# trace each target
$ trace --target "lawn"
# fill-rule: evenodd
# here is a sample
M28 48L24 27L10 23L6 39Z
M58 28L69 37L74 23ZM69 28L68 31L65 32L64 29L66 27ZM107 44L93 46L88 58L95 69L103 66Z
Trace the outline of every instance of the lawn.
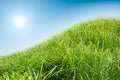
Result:
M111 18L107 19L97 19L77 24L66 30L62 32L55 35L49 39L24 51L14 53L10 55L2 56L0 58L0 80L120 80L120 19L114 19Z

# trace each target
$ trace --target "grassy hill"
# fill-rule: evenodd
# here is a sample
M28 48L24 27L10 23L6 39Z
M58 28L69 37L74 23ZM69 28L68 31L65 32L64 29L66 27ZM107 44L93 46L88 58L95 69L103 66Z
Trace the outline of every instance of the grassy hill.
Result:
M48 40L27 50L20 52L7 56L5 56L0 58L0 80L120 80L120 20L118 19L96 19L96 20L74 25L73 27L65 31L54 36Z

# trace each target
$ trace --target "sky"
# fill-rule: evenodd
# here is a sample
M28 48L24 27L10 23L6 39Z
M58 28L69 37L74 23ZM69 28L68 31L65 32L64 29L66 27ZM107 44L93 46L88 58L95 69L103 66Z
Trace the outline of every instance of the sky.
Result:
M11 53L19 51L24 50L35 45L44 41L48 39L52 36L69 28L78 23L88 21L94 19L103 17L107 18L112 17L119 18L120 16L120 2L116 0L72 0L0 0L0 55L4 55L11 54ZM19 28L18 26L20 25L15 26L14 20L19 16L21 16L25 19L25 23L23 28Z

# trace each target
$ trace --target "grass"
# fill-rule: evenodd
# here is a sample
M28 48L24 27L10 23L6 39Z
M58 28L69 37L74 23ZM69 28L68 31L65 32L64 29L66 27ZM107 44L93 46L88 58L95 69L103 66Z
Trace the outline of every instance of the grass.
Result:
M0 60L0 80L120 80L120 20L118 19L96 19L96 20L74 25L73 27L65 31L54 36L48 40L27 50L10 55L1 57Z

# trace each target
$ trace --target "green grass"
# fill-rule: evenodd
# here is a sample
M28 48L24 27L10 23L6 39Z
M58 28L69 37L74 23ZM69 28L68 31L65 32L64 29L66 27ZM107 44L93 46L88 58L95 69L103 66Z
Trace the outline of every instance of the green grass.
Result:
M73 27L65 31L54 36L48 40L27 50L10 55L6 56L0 58L0 80L120 80L120 20L118 19L96 19L96 20L74 25Z

